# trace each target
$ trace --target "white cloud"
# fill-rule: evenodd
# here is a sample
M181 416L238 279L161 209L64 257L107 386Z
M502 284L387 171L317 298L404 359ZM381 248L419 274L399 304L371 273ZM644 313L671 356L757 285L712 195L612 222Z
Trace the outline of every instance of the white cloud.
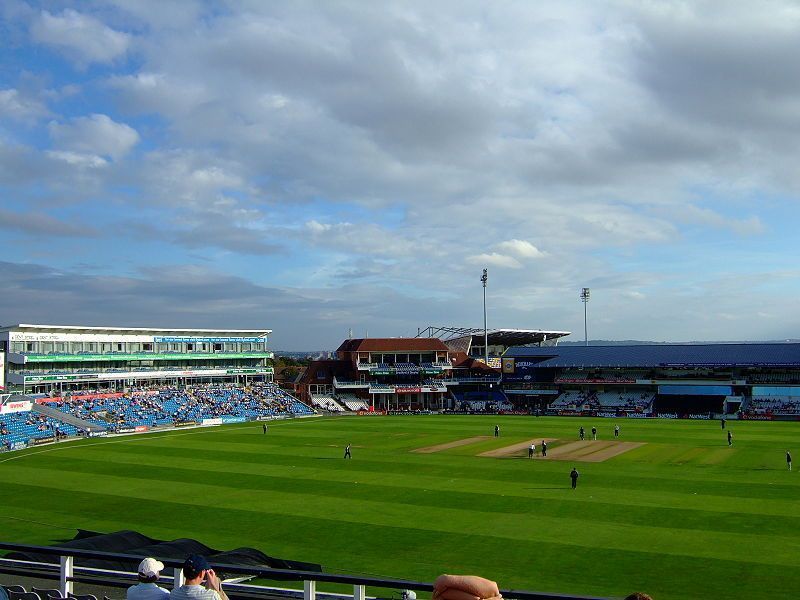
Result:
M711 209L690 205L685 205L681 210L679 214L673 215L676 219L686 223L694 224L705 225L720 229L728 229L740 235L758 235L762 234L766 231L766 227L762 221L757 215L753 215L743 218L727 217Z
M703 303L716 292L704 287L730 265L783 265L792 242L783 232L796 216L799 197L800 78L798 12L792 3L573 3L387 2L376 10L345 3L251 3L218 11L193 1L175 9L155 0L113 0L111 8L87 3L84 13L28 10L16 20L30 26L34 39L61 49L81 66L102 62L103 68L58 76L59 93L33 95L21 81L6 83L20 95L5 94L7 113L32 111L21 99L46 98L51 111L81 107L98 115L81 119L51 116L52 148L41 148L41 131L34 132L24 154L11 145L0 147L0 181L47 203L102 197L118 202L120 218L142 211L142 241L192 249L192 259L261 279L335 288L344 280L366 282L390 300L389 288L411 290L418 296L448 297L451 307L473 287L482 267L492 267L492 290L504 290L496 316L511 325L535 325L582 330L582 310L576 295L584 284L597 293L589 308L605 315L608 337L664 328L661 337L713 334ZM739 282L723 312L746 319L763 300L742 295ZM107 117L118 110L146 126L148 146L138 145L138 133ZM798 279L794 275L769 291L770 297L787 298ZM269 270L248 257L282 253ZM768 305L778 321L795 323L787 309ZM21 70L40 71L40 63L22 58ZM0 134L10 140L23 128L14 123ZM137 61L122 60L135 47ZM648 310L669 316L654 321ZM468 310L453 317L473 319Z
M521 263L513 257L494 252L489 254L485 253L468 257L467 261L472 264L486 266L490 266L503 268L518 269L522 267Z
M327 231L331 229L331 225L321 223L315 220L306 221L305 225L308 230L315 234L318 234Z
M513 239L502 242L497 245L498 249L506 251L516 255L522 258L541 258L547 255L546 253L540 250L528 241L516 239Z
M109 162L99 156L91 154L86 154L67 151L48 151L47 155L54 159L79 167L83 167L96 168L106 166Z
M634 290L630 290L624 291L621 295L628 298L635 300L642 300L646 298L646 296L644 293Z
M430 245L423 243L416 245L413 240L402 232L398 233L376 224L370 223L354 223L348 222L326 223L313 220L305 222L305 229L309 234L309 241L319 247L354 256L361 257L366 256L374 258L397 260L414 260L426 251L430 251Z
M115 122L105 114L94 114L88 117L81 117L74 119L67 123L51 122L48 127L50 135L59 149L92 156L107 157L117 160L125 156L139 141L139 135L137 131L126 124Z
M49 111L43 103L37 99L25 96L16 89L11 88L0 90L0 118L4 117L22 120L30 120L42 117L48 115Z
M60 48L80 63L108 63L125 54L131 44L131 35L112 29L94 17L80 13L72 9L66 9L59 16L43 10L32 23L30 29L34 41Z

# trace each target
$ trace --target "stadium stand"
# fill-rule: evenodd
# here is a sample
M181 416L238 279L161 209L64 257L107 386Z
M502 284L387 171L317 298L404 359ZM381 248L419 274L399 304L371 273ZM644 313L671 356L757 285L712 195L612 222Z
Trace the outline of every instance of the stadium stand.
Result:
M312 410L273 383L259 383L243 389L230 385L189 386L185 388L164 388L156 390L138 391L131 394L114 398L58 399L53 403L59 410L76 416L91 423L113 430L131 427L152 427L226 417L237 417L246 420L260 417L291 416L314 414Z
M635 383L637 379L643 378L647 373L643 371L633 372L635 371L613 372L587 372L580 370L567 369L560 375L554 378L554 383Z
M353 409L349 406L359 406L354 410L368 410L368 402L358 397L355 393L340 392L336 394L336 400L348 410L352 411Z
M754 396L748 400L742 409L751 414L795 415L800 415L800 397L792 396Z
M77 435L78 431L74 426L52 418L32 412L20 412L0 416L0 444L8 450L14 448L16 443L31 440L41 440L58 437L64 437Z
M344 412L345 408L340 405L330 394L325 394L311 393L310 397L314 406L330 412Z
M472 412L495 412L513 410L513 405L501 390L495 389L486 391L470 391L466 392L454 391L453 395L460 410L464 410Z
M603 410L607 410L611 409L629 411L638 411L640 412L649 410L655 398L655 394L644 393L625 393L603 392L594 394L589 398L587 398L587 404L590 409Z
M350 411L368 410L370 405L364 400L360 399L353 394L339 394L338 397L339 401L343 403Z
M214 384L189 386L184 388L166 387L155 389L142 388L131 390L127 394L117 393L85 394L81 396L31 398L19 404L28 404L22 411L0 414L0 450L14 450L80 435L103 435L107 433L144 431L150 428L183 424L208 424L313 415L314 411L275 384L258 382L244 388L229 384Z
M575 409L579 410L584 408L586 404L591 398L594 392L571 391L567 391L558 396L550 405L551 408L558 409Z

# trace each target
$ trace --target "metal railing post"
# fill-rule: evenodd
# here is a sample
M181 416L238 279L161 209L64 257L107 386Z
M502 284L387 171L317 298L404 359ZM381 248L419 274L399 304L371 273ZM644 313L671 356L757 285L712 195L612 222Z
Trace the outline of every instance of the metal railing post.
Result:
M73 592L73 584L71 580L73 576L73 570L74 558L71 556L62 556L60 558L59 585L59 589L63 597L65 598Z
M353 600L366 600L366 587L363 585L354 585L354 589Z
M316 580L304 580L304 591L303 596L304 600L316 600Z
M182 568L176 566L173 570L174 573L173 578L173 589L177 589L184 585L185 581Z

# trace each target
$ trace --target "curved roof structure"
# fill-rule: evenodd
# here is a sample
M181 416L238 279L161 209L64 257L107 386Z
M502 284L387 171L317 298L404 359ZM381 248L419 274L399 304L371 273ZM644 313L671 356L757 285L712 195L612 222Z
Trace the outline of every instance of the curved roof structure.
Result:
M540 344L569 335L571 332L536 329L526 329L492 328L487 331L489 345L506 346L523 346L533 344ZM453 347L452 341L461 340L469 341L467 348L473 343L482 346L484 341L484 329L442 326L428 326L417 335L417 337L436 337Z

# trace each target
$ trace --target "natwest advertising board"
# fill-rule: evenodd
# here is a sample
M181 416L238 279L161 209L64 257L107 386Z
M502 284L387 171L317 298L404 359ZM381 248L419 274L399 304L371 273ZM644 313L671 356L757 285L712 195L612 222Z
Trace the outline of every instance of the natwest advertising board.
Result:
M8 414L20 412L27 412L31 410L32 403L29 401L10 401L0 406L0 414Z

